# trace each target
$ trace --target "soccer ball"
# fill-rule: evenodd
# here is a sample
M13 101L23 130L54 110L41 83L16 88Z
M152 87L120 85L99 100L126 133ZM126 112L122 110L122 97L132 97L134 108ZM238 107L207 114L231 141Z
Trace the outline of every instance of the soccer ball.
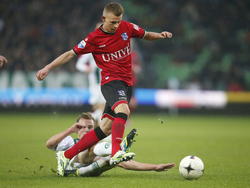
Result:
M200 158L196 156L185 156L181 161L179 165L179 171L181 175L185 178L190 180L193 179L197 179L203 175L204 171L204 164Z

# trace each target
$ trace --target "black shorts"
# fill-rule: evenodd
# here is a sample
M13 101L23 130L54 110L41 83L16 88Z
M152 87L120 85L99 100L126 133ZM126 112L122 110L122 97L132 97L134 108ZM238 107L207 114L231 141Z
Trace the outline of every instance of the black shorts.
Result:
M110 82L109 82L101 86L101 90L104 97L106 101L105 110L104 108L103 118L106 116L110 118L111 119L115 117L115 115L114 111L115 107L122 103L126 103L128 104L131 98L132 94L132 86L128 86L125 82L119 80L115 80Z

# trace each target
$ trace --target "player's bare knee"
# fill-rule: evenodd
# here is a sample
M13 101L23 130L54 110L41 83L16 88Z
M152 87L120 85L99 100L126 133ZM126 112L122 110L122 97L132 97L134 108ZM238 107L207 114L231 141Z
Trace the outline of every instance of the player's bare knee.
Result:
M130 112L130 110L120 110L122 111L117 111L117 113L115 114L121 113L126 114L129 118Z
M103 118L105 119L102 119L100 126L101 130L105 133L103 134L110 135L111 134L111 130L112 120L108 118Z
M104 134L108 136L109 135L111 134L111 128L106 126L100 126L100 127Z
M120 104L114 109L114 110L116 114L119 113L123 113L127 115L128 117L130 114L130 110L128 104L124 103Z

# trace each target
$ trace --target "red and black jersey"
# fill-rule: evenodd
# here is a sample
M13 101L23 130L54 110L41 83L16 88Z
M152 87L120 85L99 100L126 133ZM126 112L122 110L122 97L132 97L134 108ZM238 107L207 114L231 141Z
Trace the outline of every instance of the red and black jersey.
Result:
M102 77L101 84L102 85L109 82L113 80L120 80L126 82L129 86L133 85L132 74L131 53L130 38L143 38L145 33L144 29L143 29L136 25L132 23L124 21L121 22L115 33L109 33L102 31L101 27L88 34L88 36L77 45L73 48L74 52L78 55L89 53L92 53L96 63L98 67L102 70L101 73Z

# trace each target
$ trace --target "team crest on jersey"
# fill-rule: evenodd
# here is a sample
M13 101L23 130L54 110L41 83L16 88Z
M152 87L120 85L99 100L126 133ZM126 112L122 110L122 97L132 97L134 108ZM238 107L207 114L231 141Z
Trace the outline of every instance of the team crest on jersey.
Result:
M122 96L126 96L125 91L123 90L118 90L117 93L118 91L118 95Z
M78 49L79 48L83 49L86 45L86 43L83 39L78 45Z
M122 33L121 36L123 40L128 40L128 36L126 32L124 33Z

